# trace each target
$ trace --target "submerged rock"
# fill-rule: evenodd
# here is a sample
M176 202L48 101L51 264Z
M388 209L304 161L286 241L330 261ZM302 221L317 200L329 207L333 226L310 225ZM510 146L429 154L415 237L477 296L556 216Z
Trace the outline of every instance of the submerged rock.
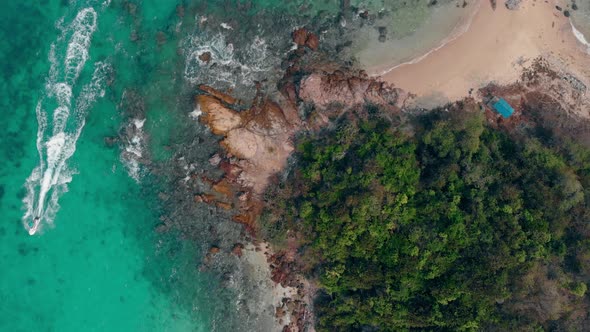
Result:
M157 45L160 46L164 45L167 41L167 37L165 33L163 31L159 31L156 33L156 37Z
M119 141L119 137L113 136L106 136L108 137L104 137L104 142L107 147L112 148L116 146L117 145Z
M387 28L382 26L383 27L378 27L379 36L378 39L380 42L384 42L386 41L387 33Z
M300 47L305 46L314 51L318 49L319 45L319 37L315 34L311 32L304 28L300 28L293 31L292 35L293 41L296 45Z
M319 45L319 38L316 34L312 33L310 33L307 38L305 45L309 48L314 51L318 49Z
M169 226L163 223L159 224L155 227L155 229L156 233L164 233L168 231L169 227Z
M232 209L232 205L230 203L224 202L218 202L220 201L216 202L216 206L224 210L230 210Z
M202 194L200 195L195 195L194 197L194 201L200 203L202 202L205 203L209 204L215 201L215 196L212 194Z
M505 5L507 9L512 10L517 10L519 7L522 0L506 0Z
M244 245L241 243L235 243L232 249L232 254L236 255L238 257L242 257L243 253Z
M211 246L208 252L208 254L214 255L220 252L220 248L214 245L215 246Z
M207 51L205 52L204 52L198 56L199 60L200 60L208 64L211 61L212 57L211 52Z
M304 28L300 28L293 31L292 36L293 42L299 46L303 46L306 42L308 37L308 31Z

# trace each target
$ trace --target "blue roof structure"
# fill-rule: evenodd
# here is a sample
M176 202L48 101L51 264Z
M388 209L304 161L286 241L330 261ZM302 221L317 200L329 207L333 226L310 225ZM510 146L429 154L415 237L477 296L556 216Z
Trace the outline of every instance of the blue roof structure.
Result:
M500 98L497 102L493 104L493 108L499 113L501 114L503 118L507 118L511 116L513 114L514 110L503 98Z

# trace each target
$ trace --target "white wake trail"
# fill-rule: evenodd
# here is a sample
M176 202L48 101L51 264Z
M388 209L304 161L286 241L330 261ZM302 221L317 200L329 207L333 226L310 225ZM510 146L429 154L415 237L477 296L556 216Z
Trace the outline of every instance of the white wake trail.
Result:
M63 29L62 34L51 46L49 57L51 64L44 95L37 104L36 113L38 123L37 148L39 155L39 163L27 179L25 185L27 193L23 201L26 210L23 219L24 226L31 236L39 231L43 224L51 224L59 207L58 199L67 189L67 185L71 180L71 173L66 163L76 150L76 143L83 129L87 112L96 98L104 94L104 81L108 66L99 62L94 64L95 69L90 82L83 86L77 98L73 92L88 59L92 35L96 29L97 14L93 8L86 8L79 11L71 23ZM59 54L60 49L65 55L60 59Z

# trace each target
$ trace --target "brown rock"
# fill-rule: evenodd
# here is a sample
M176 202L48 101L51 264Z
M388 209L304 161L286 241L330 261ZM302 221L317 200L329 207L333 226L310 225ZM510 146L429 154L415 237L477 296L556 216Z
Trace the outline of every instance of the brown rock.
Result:
M397 90L388 85L373 78L364 77L363 73L356 74L349 71L343 71L337 70L332 73L323 73L317 72L303 78L300 85L299 96L304 102L309 102L321 107L325 107L333 103L340 104L347 108L352 106L369 102L381 105L395 105L398 100Z
M217 135L222 135L242 125L242 120L240 115L236 112L223 105L223 103L219 99L212 96L204 95L199 95L197 98L197 102L202 112L200 119L201 122L209 126L212 132Z
M232 187L231 183L230 183L224 179L213 185L212 189L217 193L226 197L232 199L234 195L234 191Z
M237 257L241 257L243 254L242 250L244 249L244 245L241 243L235 243L232 249L232 254L236 255Z
M208 252L209 255L214 255L220 252L220 248L214 245L212 246L211 246Z
M291 102L296 103L298 99L296 88L295 84L292 82L287 82L283 87L283 89L282 89L284 93Z
M198 89L216 98L224 102L224 103L232 105L238 103L238 100L230 95L226 93L224 93L206 85L200 85L199 84ZM231 93L231 90L230 92L227 93Z
M275 317L280 319L281 318L285 316L285 314L286 314L284 309L280 307L277 307L275 310Z
M344 79L345 79L345 74L341 70L337 70L327 77L330 82L340 81Z
M294 42L299 46L301 46L305 45L308 38L308 31L304 28L300 28L294 31L293 30L292 37Z
M220 163L222 159L220 155L216 153L209 159L209 163L213 166L218 166Z
M225 178L220 182L228 182L229 189L228 189L231 193L226 194L227 197L233 197L233 187L235 186L229 184L237 182L238 179L243 170L241 166L234 162L235 160L226 161L228 160L222 160L218 166L218 168L222 170L225 174ZM215 187L214 190L218 190Z
M255 225L256 220L255 217L248 213L243 213L245 214L240 214L233 217L232 220L236 222L244 225L248 232L252 233L253 234L254 233Z
M232 205L230 203L224 202L216 202L216 206L219 208L226 210L230 210L232 209Z
M244 202L249 201L247 200L251 197L250 196L249 192L245 192L241 194L238 197L238 198L240 202Z
M206 51L207 52L204 52L198 56L199 60L200 60L208 64L211 61L212 57L210 52Z
M194 197L194 201L197 202L203 202L209 204L215 201L215 196L211 194L203 194L199 195L195 195Z
M314 51L318 49L319 45L319 37L315 34L310 32L306 40L305 45L309 48Z

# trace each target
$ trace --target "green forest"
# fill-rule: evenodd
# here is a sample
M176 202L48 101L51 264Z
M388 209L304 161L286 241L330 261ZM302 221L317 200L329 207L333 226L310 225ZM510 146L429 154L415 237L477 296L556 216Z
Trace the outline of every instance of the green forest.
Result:
M399 124L378 116L350 116L337 122L333 129L299 137L294 165L286 178L269 191L267 210L262 219L265 235L279 247L289 233L296 234L302 270L315 280L321 290L315 308L319 331L575 331L589 324L587 286L590 274L590 229L587 203L590 198L590 150L566 135L557 135L548 129L529 127L511 131L491 128L478 108L459 107L450 112L434 111Z

